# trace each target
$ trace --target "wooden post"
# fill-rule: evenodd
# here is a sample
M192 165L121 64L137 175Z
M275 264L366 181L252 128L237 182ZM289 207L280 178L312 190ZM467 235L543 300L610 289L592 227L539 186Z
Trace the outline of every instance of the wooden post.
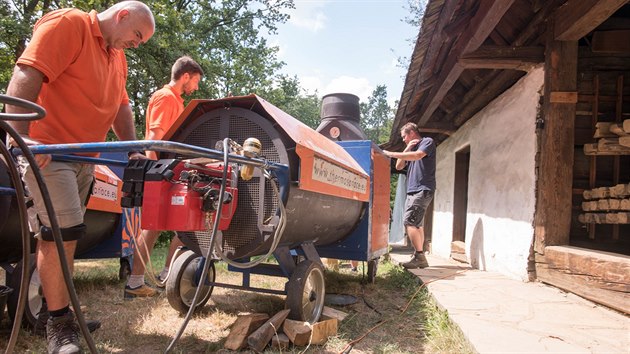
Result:
M554 23L550 20L546 33L544 101L543 106L544 126L540 132L540 168L538 172L537 201L535 216L535 251L544 254L544 247L552 245L565 245L569 243L572 208L572 195L574 147L575 113L575 103L555 103L551 101L552 92L577 92L577 41L554 41Z

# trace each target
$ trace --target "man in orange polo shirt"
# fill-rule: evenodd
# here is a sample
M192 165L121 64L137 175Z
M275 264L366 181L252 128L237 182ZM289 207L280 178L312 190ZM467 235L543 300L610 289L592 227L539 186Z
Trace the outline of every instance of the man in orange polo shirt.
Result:
M198 84L203 74L201 66L188 56L183 56L176 60L171 71L171 81L152 95L149 102L146 115L146 128L145 139L150 140L161 140L176 120L184 110L182 94L190 95L198 89ZM146 286L144 281L145 265L141 260L135 260L133 265L131 274L125 287L124 298L147 297L156 295L157 291L150 287ZM138 254L146 263L149 259L150 253L161 231L153 230L144 230L136 248ZM177 247L184 245L176 235L171 242L165 266L159 276L160 280L164 281L168 272L172 258ZM146 154L153 159L157 159L156 152L150 151Z
M99 13L92 11L88 13L75 9L60 9L44 15L35 25L32 38L17 63L7 90L8 95L35 102L47 110L46 118L33 122L9 122L29 145L44 144L96 142L104 140L111 127L120 140L136 140L135 127L126 89L127 65L123 49L135 48L149 40L155 31L155 22L150 9L143 3L136 1L123 1ZM69 307L69 299L51 229L51 224L31 168L23 157L19 162L23 180L33 200L41 226L30 225L38 238L36 256L43 292L47 302L49 317L46 324L46 330L49 353L77 353L81 351L76 321ZM37 155L36 160L48 189L61 231L66 258L72 269L77 240L87 233L83 222L85 204L93 179L94 165L51 161L51 155ZM7 105L7 113L24 113L24 109ZM144 158L143 154L133 153L129 158Z

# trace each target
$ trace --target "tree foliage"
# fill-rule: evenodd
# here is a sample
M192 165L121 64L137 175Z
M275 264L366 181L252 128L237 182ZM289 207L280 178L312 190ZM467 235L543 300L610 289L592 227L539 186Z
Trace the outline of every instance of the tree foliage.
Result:
M174 61L182 55L189 55L199 62L204 69L205 74L199 89L192 98L213 98L271 91L274 82L284 80L276 74L284 64L277 57L277 47L270 46L262 35L263 31L275 34L276 26L288 20L287 10L294 7L293 0L146 0L147 5L153 10L156 22L156 32L152 39L139 48L126 51L129 69L127 88L136 118L136 125L140 137L143 133L145 109L151 93L170 81L170 69ZM0 91L5 92L16 60L23 51L30 36L35 21L48 12L58 8L73 7L86 11L94 10L101 11L112 5L116 1L100 0L25 0L18 2L10 0L0 0L0 24L3 29L0 33Z
M362 118L361 125L369 139L378 144L384 143L388 140L393 121L394 112L387 101L387 89L386 85L378 85L366 102L360 104Z

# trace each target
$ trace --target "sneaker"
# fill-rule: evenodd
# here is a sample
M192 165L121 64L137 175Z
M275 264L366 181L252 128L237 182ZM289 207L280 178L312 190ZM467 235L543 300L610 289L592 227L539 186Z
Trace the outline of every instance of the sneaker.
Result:
M47 339L47 348L49 354L65 354L80 353L82 352L79 344L79 327L75 320L74 313L69 311L67 314L57 317L50 317L47 321L46 327Z
M126 285L124 291L124 299L132 299L138 297L152 297L157 296L159 292L155 289L154 289L144 284L136 288L132 288Z
M43 303L37 315L37 320L33 329L34 334L44 336L46 336L46 325L50 315L48 311L46 302ZM88 329L90 333L92 333L101 327L101 322L97 320L86 320L86 324Z
M419 253L421 254L414 254L409 262L403 263L402 266L407 269L410 269L425 268L429 266L428 262L424 253Z

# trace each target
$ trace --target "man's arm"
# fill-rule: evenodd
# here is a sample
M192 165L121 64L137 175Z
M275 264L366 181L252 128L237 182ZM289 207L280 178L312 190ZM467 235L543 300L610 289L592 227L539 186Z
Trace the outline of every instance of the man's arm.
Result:
M149 130L147 137L145 137L145 140L161 140L164 135L164 131L161 128L157 127L159 128L154 128ZM157 153L153 151L147 151L147 157L151 159L157 160Z
M134 122L133 115L130 105L124 104L120 106L117 115L112 126L112 128L118 139L122 141L131 140L137 140ZM135 158L146 158L146 156L139 152L135 152L129 156L130 159Z
M25 65L19 64L15 66L13 74L7 90L7 95L18 98L30 101L35 103L40 92L45 75L35 68ZM29 138L29 121L8 121L8 124L17 131L27 145L36 145L40 143ZM51 155L47 154L39 154L35 156L35 160L38 166L43 169L51 162ZM32 113L27 109L10 105L5 105L6 113ZM8 142L12 145L17 146L11 138Z
M18 98L24 99L32 102L36 102L38 96L44 79L44 74L32 67L19 64L15 66L12 78L7 89L7 95ZM21 135L28 136L29 132L29 121L9 121L8 123ZM10 105L6 105L6 113L31 113L28 109Z

